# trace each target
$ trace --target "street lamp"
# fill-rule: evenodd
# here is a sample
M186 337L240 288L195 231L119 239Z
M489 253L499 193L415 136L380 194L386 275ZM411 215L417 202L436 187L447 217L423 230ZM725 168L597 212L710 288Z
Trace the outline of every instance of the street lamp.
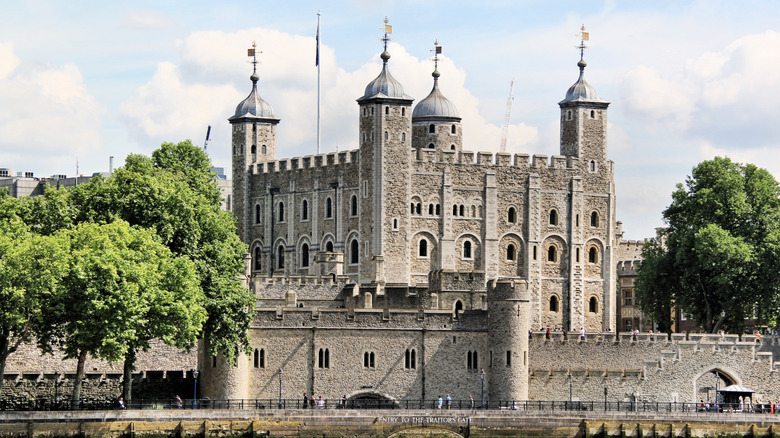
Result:
M193 396L193 409L197 409L197 380L199 373L200 372L196 369L192 369L192 374L194 379Z
M485 383L484 385L485 373L484 368L482 368L480 373L481 377L481 383L482 387L481 392L481 409L485 409L485 398L484 393Z
M283 372L280 368L278 373L279 375L279 403L278 405L279 409L283 409L282 396L282 376Z
M572 400L572 383L573 377L571 373L568 375L569 379L569 401L571 404Z
M716 413L719 413L720 409L719 408L719 400L718 396L719 386L719 373L716 371L715 375L716 379L715 398L715 407Z
M607 411L607 398L608 390L606 386L604 389L604 396L605 402L604 406L605 406L604 410Z

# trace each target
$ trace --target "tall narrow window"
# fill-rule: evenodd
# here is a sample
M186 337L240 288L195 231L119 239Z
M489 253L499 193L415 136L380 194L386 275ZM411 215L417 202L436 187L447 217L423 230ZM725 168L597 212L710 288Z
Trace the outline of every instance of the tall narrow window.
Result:
M261 150L262 155L266 155L267 153L267 149L266 145L262 145Z
M598 311L598 302L596 297L591 297L589 301L589 312L593 313L597 313Z
M441 214L440 211L440 204L436 204L435 207L435 215L438 216Z
M350 212L351 216L357 216L358 212L358 207L357 196L353 195L351 198Z
M254 368L259 368L259 350L255 348L254 353L253 364Z
M284 222L285 212L284 208L284 204L283 202L279 202L278 207L278 221L280 222Z
M464 241L463 246L463 258L466 259L471 259L472 257L472 247L471 242L467 240L468 241Z
M398 219L395 219L394 217L393 222L393 228L394 230L398 230Z
M557 250L555 246L551 245L548 249L548 256L547 258L549 262L553 262L557 261Z
M402 143L403 142L407 141L406 140L406 134L404 131L401 136Z
M458 210L457 205L453 205L453 216L457 216L458 212Z
M456 316L463 311L463 304L461 300L457 300L454 306L454 312Z
M459 215L463 217L464 215L465 217L465 209L464 205L460 205L459 208Z
M588 252L588 259L589 263L594 263L594 264L598 262L598 252L596 248L595 247L591 247Z
M433 204L429 204L428 209L428 213L429 215L433 215L434 213L434 208Z
M549 311L552 312L558 312L559 305L557 296L553 295L550 297L549 304Z
M353 264L357 264L359 261L359 245L357 239L353 239L351 242L350 247L350 263Z
M404 364L406 369L416 369L416 353L415 349L406 349L405 354L405 359Z
M278 247L278 251L277 260L278 260L277 267L279 269L284 269L284 247L285 246L281 245Z
M332 200L330 197L326 198L325 215L326 218L332 218Z
M511 367L511 351L506 351L506 365L507 367Z
M308 244L304 243L301 248L301 267L305 268L309 267L309 248Z
M451 132L452 134L456 134L457 130L456 131L456 126L454 123L451 127Z
M557 225L558 223L558 215L556 210L551 210L549 216L549 224L552 225Z
M580 248L576 248L575 254L576 252L575 261L577 263L581 262L580 261Z
M334 246L333 248L333 244L331 241L327 241L325 245L326 249L326 252L333 252Z
M472 353L473 352L469 351L467 353L467 369L471 369L473 368L472 357Z
M429 133L435 133L435 126L434 124L430 124L429 127Z
M507 261L514 261L516 257L516 250L514 245L510 243L507 247L506 258Z
M259 204L257 205L255 205L255 224L260 224L262 221L261 208Z
M417 215L421 215L421 203L417 203L415 207L415 211Z
M364 356L363 365L366 368L375 368L375 353L373 352L364 352Z
M423 238L419 242L419 251L418 253L419 257L428 257L427 240Z
M598 227L599 225L599 218L598 213L594 211L594 212L591 213L590 219L591 227Z
M301 207L301 220L308 220L308 202L305 198L302 202Z
M254 248L253 261L254 269L257 270L261 270L262 265L261 262L261 247L258 246Z
M513 223L516 221L516 211L514 207L510 207L508 210L507 218L508 222Z
M385 108L385 115L389 115L389 108L387 105Z
M260 349L259 352L259 367L261 368L265 368L265 353L264 349Z
M324 349L320 348L318 352L318 368L326 369L329 368L329 349Z

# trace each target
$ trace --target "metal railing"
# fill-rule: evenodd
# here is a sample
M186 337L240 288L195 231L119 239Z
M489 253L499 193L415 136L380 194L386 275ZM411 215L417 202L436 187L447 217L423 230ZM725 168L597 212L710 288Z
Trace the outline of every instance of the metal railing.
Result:
M501 401L485 400L483 408L481 400L441 400L437 399L420 400L348 399L281 399L281 410L296 409L348 409L455 410L459 411L478 410L534 411L541 412L571 411L578 412L591 411L614 412L701 413L747 414L758 413L779 413L769 404L756 403L751 405L735 404L705 405L698 403L632 401L560 401L538 400L507 400ZM124 408L116 401L82 399L77 406L73 406L70 400L62 400L54 401L41 398L32 400L0 400L0 411L39 411L136 409L144 410L189 409L266 410L279 410L280 399L240 399L218 400L203 398L194 403L192 399L135 399L124 403Z

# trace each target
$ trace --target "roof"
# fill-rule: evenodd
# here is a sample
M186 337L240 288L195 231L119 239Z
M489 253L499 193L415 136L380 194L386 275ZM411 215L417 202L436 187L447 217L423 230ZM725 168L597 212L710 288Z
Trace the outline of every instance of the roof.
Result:
M413 120L421 118L455 118L460 119L456 106L442 94L438 87L438 80L440 73L436 69L432 75L434 79L434 83L433 88L428 96L420 101L415 108L412 115Z

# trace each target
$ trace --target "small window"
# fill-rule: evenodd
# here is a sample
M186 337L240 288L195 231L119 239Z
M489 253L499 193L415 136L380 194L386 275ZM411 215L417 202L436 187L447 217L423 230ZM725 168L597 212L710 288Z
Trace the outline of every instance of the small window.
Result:
M591 172L595 172L596 170L596 162L593 160L591 160L590 163L590 170Z
M514 244L509 244L507 247L506 256L506 260L509 261L515 261L516 259L516 249Z
M302 202L301 207L301 220L305 221L308 220L308 202L305 198Z
M454 123L451 127L451 132L452 134L456 134L457 130L456 126Z
M264 349L260 349L259 352L259 368L265 368L266 364L265 363L265 351Z
M553 210L550 211L549 216L549 224L552 225L557 225L558 223L558 216L557 211L553 209Z
M398 230L398 219L394 218L393 221L393 228L394 230Z
M589 301L589 312L592 313L597 313L598 311L598 302L596 297L591 297Z
M401 108L401 115L404 116L405 116L405 108Z
M328 369L329 367L329 349L324 349L320 348L318 352L318 368L324 369Z
M417 215L421 215L422 214L421 211L421 203L417 203L415 206L415 212Z
M405 369L416 369L416 350L414 349L406 349L405 354L405 360L404 365Z
M327 241L325 245L326 249L326 252L333 252L334 248L333 244L331 241Z
M354 217L358 215L358 201L357 196L353 195L351 198L350 209L350 215Z
M476 206L472 205L471 208L471 217L476 217L476 215L477 211Z
M549 262L553 262L557 261L557 251L556 246L552 245L548 248L548 252L547 259Z
M467 353L467 369L475 369L473 370L479 369L478 359L478 355L477 351L470 351L468 352Z
M262 155L266 155L267 153L267 149L266 145L262 145L261 147L261 151Z
M256 205L255 206L255 224L261 224L262 220L261 208L259 204L258 204Z
M328 218L332 218L332 211L333 213L332 204L332 200L330 197L326 198L325 209L325 217Z
M567 120L572 120L572 112L573 111L569 110L567 112Z
M434 208L433 204L429 204L428 209L428 213L429 215L433 215L434 213Z
M359 262L359 245L357 239L353 239L351 242L350 247L350 263L353 264L358 264Z
M514 207L510 207L508 210L507 219L509 223L515 223L516 221L516 210Z
M552 312L558 312L559 310L559 302L557 296L553 295L550 297L549 304L549 311Z
M429 127L429 133L435 133L435 126L434 124L430 124Z
M278 207L278 222L284 222L285 214L284 204L283 202L279 202Z
M535 246L533 246L533 260L537 260L537 247Z
M389 108L387 105L385 108L385 115L389 115Z
M277 253L278 253L277 260L277 268L280 269L284 269L284 245L279 245Z
M306 268L310 267L309 266L309 248L308 244L304 243L301 248L301 267Z
M591 227L598 227L599 225L599 217L598 212L595 211L591 213L590 219L590 223Z
M456 149L454 144L452 144L450 148L450 149L454 151Z
M386 142L389 138L389 134L386 130L384 133L384 139Z
M368 181L363 181L363 197L367 197L368 195Z
M254 350L253 364L254 368L259 368L259 350L257 349Z
M459 208L459 215L463 217L464 215L465 217L465 209L464 205L460 205Z
M430 149L434 149L435 147L434 143L429 143L428 148Z
M454 307L454 311L456 318L457 316L457 315L463 311L463 304L461 300L456 300Z
M575 262L578 263L580 262L580 248L576 248L575 253Z
M262 269L261 260L261 249L259 246L254 248L253 260L254 270L258 271Z
M577 214L575 216L575 226L578 227L580 226L580 216L581 215Z
M217 358L216 356L212 356L212 367L216 367L217 365Z
M412 203L410 203L410 214L414 215L415 213L415 205L412 201Z
M440 215L440 204L436 204L435 207L435 215L438 216Z
M512 363L511 356L511 351L506 351L506 365L507 367L511 367Z
M595 247L591 247L588 252L588 259L589 263L598 263L598 251Z
M457 216L458 214L458 209L457 205L453 205L453 216Z
M595 118L595 112L596 111L592 110L590 112L590 118L593 119Z
M402 142L406 142L406 134L404 131L401 135L401 138Z
M375 353L373 352L364 352L363 364L364 368L375 368Z
M466 259L471 259L472 257L472 245L470 241L466 240L463 244L463 258Z
M418 256L421 257L428 257L428 255L427 240L423 238L419 242L419 247Z

